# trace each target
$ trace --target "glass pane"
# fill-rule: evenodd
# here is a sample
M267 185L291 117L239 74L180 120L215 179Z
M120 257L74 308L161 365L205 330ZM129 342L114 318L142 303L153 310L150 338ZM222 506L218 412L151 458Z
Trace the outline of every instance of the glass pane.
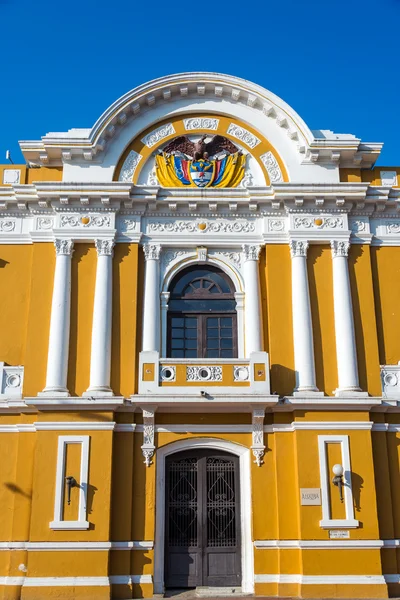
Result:
M171 348L173 349L184 348L184 340L182 339L172 339L171 342Z
M185 353L186 358L197 358L197 350L186 350Z
M197 328L197 318L185 318L185 327L188 328Z
M184 358L184 351L182 350L172 350L171 353L171 358Z
M219 339L217 338L215 339L208 339L207 342L207 348L218 348L219 346Z
M219 322L218 324L219 319L217 318L208 318L207 321L207 328L209 328L214 327L214 328L219 326Z
M221 318L221 326L224 327L232 327L232 317L225 317Z
M190 338L194 338L197 339L197 328L195 329L186 329L185 332L185 337L186 339Z
M232 336L232 328L224 328L226 329L221 329L220 332L221 337L226 338L231 338Z
M172 327L183 327L184 325L184 319L180 317L172 317L171 319L171 323Z
M226 350L221 350L221 354L220 357L223 358L232 358L233 356L233 350L229 350L225 349Z
M197 349L197 339L186 339L185 342L185 348L188 349ZM229 341L228 339L227 341Z
M234 347L233 346L233 340L230 338L224 338L220 340L220 344L221 348L225 348L225 349Z
M219 358L219 351L217 350L208 350L206 353L206 357L209 358Z
M219 336L219 330L217 329L208 329L207 332L207 338L218 338Z
M173 328L171 331L171 334L172 338L183 338L184 336L184 330L182 329Z

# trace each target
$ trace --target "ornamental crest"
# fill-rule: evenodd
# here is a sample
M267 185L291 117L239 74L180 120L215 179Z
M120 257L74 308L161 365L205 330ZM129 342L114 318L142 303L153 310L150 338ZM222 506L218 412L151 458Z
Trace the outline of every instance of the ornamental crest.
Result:
M186 136L180 136L171 141L156 158L156 173L159 181L163 187L181 187L185 186L202 188L211 187L235 187L243 180L246 158L242 153L230 140L219 135L213 136L207 143L208 135L203 135L198 141L193 142Z

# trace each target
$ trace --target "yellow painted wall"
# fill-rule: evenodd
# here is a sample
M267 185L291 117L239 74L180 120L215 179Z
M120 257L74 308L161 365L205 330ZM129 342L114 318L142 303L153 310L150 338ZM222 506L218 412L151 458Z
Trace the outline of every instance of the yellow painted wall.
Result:
M45 387L47 362L48 343L55 262L55 251L53 243L34 243L33 251L30 286L30 299L28 311L28 319L26 331L26 344L24 382L24 396L34 396Z
M400 336L397 334L400 329L400 247L371 247L371 260L374 292L380 364L397 364L400 359Z
M289 245L266 245L266 291L267 299L266 306L263 302L263 313L267 314L268 330L268 344L264 344L269 348L271 386L271 392L291 395L295 386L294 358L293 347L292 304L291 273L291 262Z
M332 395L337 386L337 372L336 349L334 318L333 295L332 259L330 246L310 245L307 255L307 263L311 308L313 328L314 353L315 357L316 381L318 389L328 395Z
M114 249L113 270L113 306L111 387L116 395L130 396L135 391L137 370L135 364L139 341L137 334L138 292L139 248L138 244L117 244Z
M9 184L3 184L3 175L5 170L19 170L21 171L20 180L20 184L25 184L26 180L27 168L25 164L14 164L8 163L10 164L0 165L0 186L5 185L11 185Z
M97 252L92 244L80 243L75 245L72 258L71 275L71 312L70 335L69 361L67 386L72 396L78 396L85 392L89 385L90 367L91 343L94 296L97 260Z
M340 169L340 182L361 182L368 183L374 186L378 186L382 185L381 175L381 171L394 171L397 173L398 181L399 182L400 171L400 167L389 167L379 166L372 169L343 168Z
M31 278L33 247L29 245L0 245L0 288L2 292L0 296L0 360L12 365L24 365L25 359L26 331L27 327Z
M378 339L377 334L373 275L371 267L371 247L367 245L351 245L348 262L351 287L358 362L359 379L361 389L367 391L373 396L380 396L382 390L380 377L379 360Z
M54 181L54 182L62 180L63 167L42 167L38 168L31 168L27 169L27 179L26 183L30 184L35 182L48 181Z

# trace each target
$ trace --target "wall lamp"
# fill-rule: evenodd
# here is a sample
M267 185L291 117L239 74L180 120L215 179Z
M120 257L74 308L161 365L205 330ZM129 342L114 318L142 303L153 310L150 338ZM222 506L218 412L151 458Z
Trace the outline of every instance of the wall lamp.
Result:
M78 487L78 484L76 480L73 476L67 476L66 478L67 492L67 501L68 505L70 505L71 497L71 489L74 487Z
M344 482L343 478L344 470L343 466L339 464L335 464L332 469L334 476L332 480L332 483L339 488L340 499L342 503L343 501L343 490Z

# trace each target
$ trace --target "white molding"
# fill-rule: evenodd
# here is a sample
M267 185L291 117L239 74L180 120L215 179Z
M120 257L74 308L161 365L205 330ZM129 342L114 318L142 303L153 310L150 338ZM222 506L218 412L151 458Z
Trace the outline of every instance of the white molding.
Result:
M115 427L115 422L96 422L92 421L82 422L52 422L48 421L48 422L43 421L43 422L34 422L35 431L113 431Z
M254 547L258 549L291 549L314 550L354 549L368 549L375 550L383 547L390 546L385 542L399 542L400 540L317 540L254 540ZM394 543L392 547L398 547Z
M321 491L322 499L322 519L319 526L326 529L343 528L355 528L359 526L359 521L354 518L354 510L351 475L351 467L349 445L349 437L346 435L326 435L328 436L318 435L318 441ZM330 492L329 483L330 474L327 468L327 456L326 445L330 443L338 443L341 447L342 465L344 469L344 473L343 477L344 481L343 492L345 505L346 519L332 519L330 511L330 500L329 496Z
M87 519L87 497L88 477L89 455L89 444L90 436L58 436L58 451L57 456L56 479L54 515L54 520L50 522L49 527L54 530L65 530L88 529L89 525ZM74 521L63 521L64 488L66 453L66 446L69 444L80 444L81 448L80 479L78 483L79 497L78 520Z
M82 576L78 577L24 577L23 587L71 587L102 586L109 586L110 582L108 577L89 577Z
M350 585L375 585L386 584L385 580L386 576L380 575L325 575L311 576L296 574L255 574L255 583L270 583L287 584L291 583L306 585L337 585L341 584Z
M254 551L252 539L251 478L250 449L235 443L212 438L191 438L171 443L158 449L156 455L156 533L155 538L157 542L154 553L154 594L164 593L164 547L165 525L165 458L172 454L186 450L199 448L223 450L239 457L240 481L240 490L242 557L242 592L250 594L254 592Z
M39 551L102 551L114 550L119 551L129 551L133 550L148 551L154 548L154 541L140 541L108 542L92 542L88 541L74 542L13 542L0 542L0 551L16 551L14 550Z
M116 423L115 426L114 431L117 432L129 432L133 433L137 430L137 426L138 427L136 423Z
M25 579L26 578L22 576L20 577L12 577L6 576L4 577L0 577L0 585L11 586L19 586L23 585Z
M111 585L120 585L125 584L123 585L140 584L153 584L153 579L151 575L119 575L117 576L110 576L109 578Z
M373 422L369 421L334 421L330 422L312 421L296 421L289 424L277 424L267 425L264 427L264 431L269 432L292 432L298 430L371 430L373 427Z

